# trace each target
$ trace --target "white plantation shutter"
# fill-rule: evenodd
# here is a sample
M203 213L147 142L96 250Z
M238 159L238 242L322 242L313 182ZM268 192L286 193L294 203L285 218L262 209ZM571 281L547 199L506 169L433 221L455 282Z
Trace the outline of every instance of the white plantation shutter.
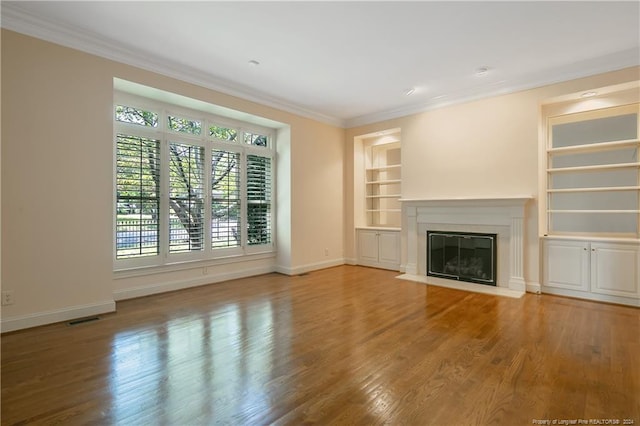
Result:
M211 241L212 248L221 248L238 247L241 243L241 222L240 213L241 205L240 153L221 150L213 150L211 160L211 196Z
M274 177L274 152L271 129L225 118L220 119L210 114L135 96L121 95L114 107L114 118L117 207L114 224L116 269L169 264L193 260L204 260L249 255L274 249L273 207Z
M272 180L271 165L272 161L270 157L248 154L247 160L247 244L252 245L267 244L272 242L271 215L271 208Z
M169 203L170 207L169 226L169 249L170 253L197 251L203 250L204 240L204 216L205 212L204 199L204 147L178 143L169 143Z
M160 178L160 141L142 137L118 134L116 138L116 149L117 153L116 166L116 183L117 203L116 207L118 219L116 226L116 258L121 259L157 255L159 251L159 222L158 215L160 204L159 182Z

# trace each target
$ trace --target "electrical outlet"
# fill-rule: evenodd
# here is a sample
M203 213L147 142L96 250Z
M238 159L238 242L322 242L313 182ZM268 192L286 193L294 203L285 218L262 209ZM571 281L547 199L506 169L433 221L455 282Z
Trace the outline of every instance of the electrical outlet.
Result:
M14 302L14 292L12 291L4 291L1 293L2 299L2 305L12 305Z
M324 250L324 255L327 256L329 255L329 250L330 249L326 248Z

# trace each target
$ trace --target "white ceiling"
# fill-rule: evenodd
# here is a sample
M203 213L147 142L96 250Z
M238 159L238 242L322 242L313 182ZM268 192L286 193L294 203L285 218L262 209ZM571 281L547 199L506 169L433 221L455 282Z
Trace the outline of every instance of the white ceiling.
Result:
M640 64L640 1L615 2L554 2L550 1L520 2L369 2L237 2L2 2L2 23L3 27L151 70L327 122L347 127L399 116L465 100L495 95ZM474 75L479 66L490 68L484 76ZM415 93L407 97L405 91L415 87ZM251 60L259 61L259 66L249 64Z

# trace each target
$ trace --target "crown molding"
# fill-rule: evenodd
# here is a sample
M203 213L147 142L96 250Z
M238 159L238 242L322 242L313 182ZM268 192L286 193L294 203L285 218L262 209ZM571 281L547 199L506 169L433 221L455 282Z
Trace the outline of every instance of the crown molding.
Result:
M166 60L104 37L99 37L92 33L76 28L67 27L56 22L42 19L20 8L17 3L2 3L0 27L30 36L104 58L139 68L239 98L339 127L345 128L345 121L339 118L320 113L263 93L251 88L231 82L183 65L179 63Z
M1 9L2 15L0 27L118 62L136 67L242 99L342 128L351 128L412 115L449 106L516 92L640 65L640 53L635 49L630 49L525 76L501 85L489 85L483 88L475 88L451 94L444 98L398 108L346 119L326 115L261 92L186 66L157 57L118 42L75 28L66 27L58 23L42 19L25 11L15 2L4 2Z
M636 49L628 49L592 59L576 62L568 66L550 69L534 74L530 74L516 80L511 81L504 85L490 85L484 88L476 88L453 94L449 94L446 98L366 115L345 120L345 127L350 128L408 116L449 106L517 92L595 75L619 70L640 65L640 52Z

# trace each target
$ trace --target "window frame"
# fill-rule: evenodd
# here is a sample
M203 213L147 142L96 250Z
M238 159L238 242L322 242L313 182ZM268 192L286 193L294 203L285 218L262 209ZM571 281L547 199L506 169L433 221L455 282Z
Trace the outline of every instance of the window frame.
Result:
M114 271L123 270L236 257L240 258L252 255L275 252L276 248L276 202L276 158L275 141L276 129L261 126L154 100L115 90L112 109L113 137L113 198L112 207L113 221L112 238ZM118 135L142 137L160 140L160 204L158 238L158 254L131 258L118 258L117 227L117 180L118 176L117 165L118 156L117 139ZM170 253L169 230L170 211L169 196L169 175L170 157L169 146L173 143L200 146L204 148L204 176L203 180L204 196L204 232L203 245L202 250L178 253ZM240 226L240 244L235 247L212 247L212 206L211 169L212 153L215 149L238 153L240 158ZM249 245L247 240L248 228L247 201L247 155L257 155L269 158L271 163L270 176L270 217L269 221L270 241L264 244ZM159 114L157 127L148 127L116 120L115 109L119 105L137 108ZM202 129L199 135L176 131L169 128L168 115L201 122ZM235 141L222 140L209 135L210 126L224 127L235 130L237 134ZM267 137L267 146L257 146L244 143L245 133L260 134Z

